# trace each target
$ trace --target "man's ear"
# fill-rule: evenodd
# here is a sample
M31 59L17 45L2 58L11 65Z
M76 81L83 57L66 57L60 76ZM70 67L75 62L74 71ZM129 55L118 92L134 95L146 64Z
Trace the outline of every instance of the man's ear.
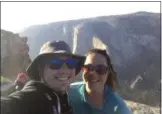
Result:
M42 65L38 65L37 70L40 77L42 78L44 70L44 66Z
M42 66L38 65L37 69L40 73L41 69L41 67Z

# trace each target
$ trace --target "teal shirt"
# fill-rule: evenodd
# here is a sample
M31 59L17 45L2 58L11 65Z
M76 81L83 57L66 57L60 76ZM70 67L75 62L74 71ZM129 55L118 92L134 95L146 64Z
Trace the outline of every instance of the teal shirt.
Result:
M100 109L96 108L95 107L86 97L85 94L85 84L84 86L83 82L78 82L71 84L69 89L68 92L69 102L72 107L73 107L74 113L75 114L132 114L130 110L125 103L121 97L115 92L113 90L111 87L106 86L104 90L104 102L101 108Z

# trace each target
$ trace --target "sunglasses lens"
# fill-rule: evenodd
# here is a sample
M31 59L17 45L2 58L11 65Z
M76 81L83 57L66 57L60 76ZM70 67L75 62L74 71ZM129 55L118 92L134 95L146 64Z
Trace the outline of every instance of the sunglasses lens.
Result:
M84 65L82 68L83 73L84 72L88 72L93 70L93 66L91 65Z
M68 68L72 69L77 67L78 63L79 62L75 59L67 59L66 62L68 66Z
M51 60L49 64L49 67L52 69L57 69L61 68L61 67L63 63L60 59L56 58L55 58Z
M95 70L98 74L102 75L106 73L107 71L107 67L106 67L102 65L98 65L100 66L96 66Z
M53 58L49 65L51 69L60 69L64 63L67 64L68 68L71 69L76 68L78 63L79 62L75 59L69 59L63 60L55 58L54 60Z
M107 67L102 65L93 66L91 65L86 65L82 67L82 71L85 72L87 72L95 70L98 74L102 75L106 73L107 71Z
M90 70L86 67L82 67L82 71L84 72L88 72Z
M60 69L62 65L60 64L55 64L53 63L48 66L52 69Z

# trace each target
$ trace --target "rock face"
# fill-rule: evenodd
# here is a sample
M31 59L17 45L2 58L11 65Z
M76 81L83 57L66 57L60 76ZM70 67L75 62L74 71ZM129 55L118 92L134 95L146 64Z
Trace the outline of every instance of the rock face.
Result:
M28 37L21 37L17 34L15 34L11 32L3 30L1 30L1 76L3 76L14 80L19 72L25 72L25 71L27 67L31 61L31 60L28 53L29 52L29 48L27 44Z
M147 105L142 104L130 101L125 101L126 103L131 109L133 113L134 114L160 114L160 108L156 107L152 107Z
M131 15L115 17L114 22L112 22L103 18L102 21L94 21L86 22L82 24L77 27L76 28L74 32L75 35L74 40L75 47L74 48L76 53L82 54L86 52L87 50L88 49L93 47L93 37L96 36L103 44L108 46L109 52L117 72L118 72L119 78L127 81L129 85L130 85L135 81L139 74L142 78L143 78L138 85L137 88L146 89L148 89L157 84L157 81L161 80L160 79L160 18L156 15L145 15L139 14L133 15L134 14ZM138 21L141 20L143 21ZM155 77L152 76L154 75Z
M141 91L147 90L152 91L156 94L157 93L159 94L151 97L156 98L159 103L160 99L160 91L160 47L160 43L161 39L160 34L160 18L161 14L159 13L138 12L132 14L112 16L108 16L93 18L79 20L58 22L56 23L52 23L45 25L33 26L20 33L21 36L29 36L29 41L30 53L32 59L36 57L42 44L49 40L63 40L67 42L71 47L75 53L83 54L90 48L96 47L101 48L107 49L111 57L114 67L117 72L119 81L121 87L126 88L122 85L125 85L131 89L134 95L133 89L137 89Z

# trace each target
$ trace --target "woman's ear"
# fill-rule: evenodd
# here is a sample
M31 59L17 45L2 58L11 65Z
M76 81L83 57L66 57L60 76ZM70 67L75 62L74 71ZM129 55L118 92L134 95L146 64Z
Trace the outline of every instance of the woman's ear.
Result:
M110 75L112 71L111 68L108 68L107 73L108 77Z

